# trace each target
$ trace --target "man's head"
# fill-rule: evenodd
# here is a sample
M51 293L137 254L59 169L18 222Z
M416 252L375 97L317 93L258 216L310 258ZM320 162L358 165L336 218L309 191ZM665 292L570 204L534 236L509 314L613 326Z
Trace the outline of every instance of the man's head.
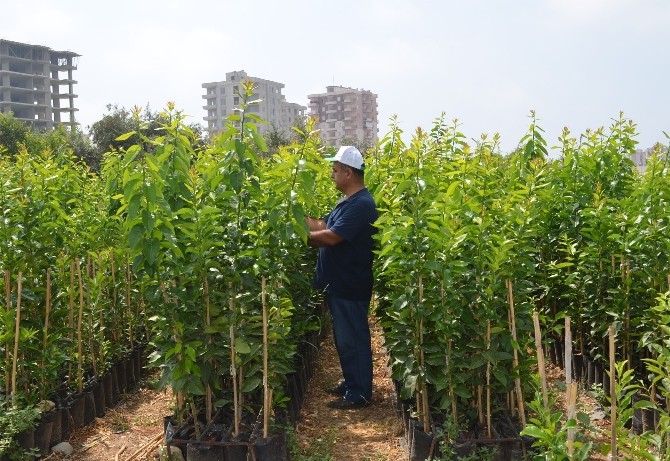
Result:
M338 162L349 167L362 172L364 171L365 167L363 156L357 148L353 146L341 146L335 156L325 159L332 162Z
M335 183L337 189L347 195L360 189L364 182L364 169L365 167L362 156L358 149L352 146L342 146L334 157L327 158L327 160L333 162L331 177Z

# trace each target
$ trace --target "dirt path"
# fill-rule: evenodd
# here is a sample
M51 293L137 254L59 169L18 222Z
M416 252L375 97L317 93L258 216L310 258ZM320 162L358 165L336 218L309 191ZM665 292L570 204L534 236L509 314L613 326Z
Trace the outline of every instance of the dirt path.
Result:
M309 385L306 399L301 412L301 419L297 426L298 440L307 459L325 459L329 454L334 461L399 461L408 459L406 450L401 446L400 441L404 436L404 428L393 407L395 391L391 380L380 327L374 321L371 323L373 348L373 405L367 408L355 410L340 410L330 409L326 405L333 397L327 394L324 389L337 383L341 376L338 358L332 339L332 335L328 335L322 344L319 360L315 374Z
M393 407L394 391L379 325L372 321L374 373L373 406L364 409L354 410L336 410L328 408L326 404L332 397L324 392L325 388L337 382L341 375L337 356L331 334L323 342L315 373L310 383L295 434L296 452L293 457L299 461L403 461L408 458L405 450L400 444L404 431L401 421L397 418ZM109 409L103 418L97 418L93 424L79 429L69 439L75 451L71 456L64 458L53 454L47 458L51 460L64 459L75 461L102 461L114 460L125 461L133 456L134 461L155 460L157 441L162 441L163 417L171 413L172 400L168 392L158 392L151 390L150 382L144 382L138 391L124 395L120 404L113 409Z

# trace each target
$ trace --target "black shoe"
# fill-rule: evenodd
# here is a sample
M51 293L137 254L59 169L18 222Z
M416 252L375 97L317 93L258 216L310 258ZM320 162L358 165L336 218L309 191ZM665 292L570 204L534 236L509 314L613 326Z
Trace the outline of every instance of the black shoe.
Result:
M344 398L334 400L328 403L327 406L334 409L355 409L364 408L370 406L371 402L364 399L358 400L352 400L348 399Z
M344 387L340 384L336 385L338 386L329 387L325 389L325 392L329 394L342 397L344 396L346 392L346 388Z

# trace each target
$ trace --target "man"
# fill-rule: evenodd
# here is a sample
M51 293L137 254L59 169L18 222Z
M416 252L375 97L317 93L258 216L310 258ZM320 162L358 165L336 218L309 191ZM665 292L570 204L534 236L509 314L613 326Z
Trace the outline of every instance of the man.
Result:
M337 189L344 194L333 210L322 220L307 218L310 229L308 244L319 249L314 287L325 291L325 299L332 315L334 339L344 379L338 385L327 391L340 397L327 405L333 409L352 409L366 407L372 403L372 357L368 313L372 294L373 282L372 266L375 229L373 225L378 216L374 200L364 184L364 161L360 152L354 146L342 146L334 157L326 159L333 162L331 177Z

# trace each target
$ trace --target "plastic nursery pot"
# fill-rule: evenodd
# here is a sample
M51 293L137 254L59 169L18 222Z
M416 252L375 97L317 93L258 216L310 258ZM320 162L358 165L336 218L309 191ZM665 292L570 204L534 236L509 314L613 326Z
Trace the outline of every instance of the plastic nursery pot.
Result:
M95 416L102 418L106 413L106 390L104 380L100 380L92 386L93 398L95 405Z
M224 449L222 440L226 434L225 426L221 425L213 425L195 441L187 443L187 455L186 459L189 461L220 461L224 459Z
M412 461L423 461L431 457L434 453L437 444L436 444L432 433L425 432L423 426L417 421L411 421L410 424L410 459Z
M75 429L84 426L84 416L85 402L84 393L83 393L73 395L72 402L70 408L70 414L72 418L72 429Z
M63 430L64 408L58 407L54 412L54 417L49 446L50 447L54 446L63 441Z
M285 432L276 432L278 433L269 434L269 438L256 438L252 444L252 449L254 452L256 461L288 461L289 457L286 436Z
M581 382L583 375L584 367L583 354L573 354L573 377L576 381Z
M113 385L114 387L113 377L111 371L108 371L102 378L102 383L104 391L104 403L107 408L112 408L113 404Z
M55 412L49 412L47 413L43 413L37 425L34 430L34 447L38 449L40 456L48 455L50 446L52 430L55 417Z
M84 391L84 408L83 425L88 425L92 423L95 419L96 415L96 407L94 398L93 391Z

